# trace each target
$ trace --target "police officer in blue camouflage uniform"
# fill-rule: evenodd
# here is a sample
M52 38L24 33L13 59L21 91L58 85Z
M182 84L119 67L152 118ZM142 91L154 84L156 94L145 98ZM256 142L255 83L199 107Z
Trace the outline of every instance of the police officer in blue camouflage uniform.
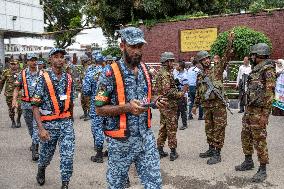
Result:
M39 72L37 68L37 57L34 53L31 53L27 54L27 61L28 67L21 72L21 74L19 74L17 79L15 83L15 87L13 97L13 107L17 107L18 106L17 99L18 94L21 89L22 97L21 108L23 111L23 113L26 125L27 125L30 137L32 138L33 134L33 114L31 104L31 98L35 90L36 85L38 77L39 77ZM31 148L32 152L32 159L33 161L37 161L39 157L38 154L38 149L39 145L32 140L32 144Z
M71 177L73 172L73 162L75 142L75 138L73 126L73 115L74 87L74 83L70 74L66 73L63 69L64 61L65 63L64 56L67 52L63 49L57 48L53 48L49 54L50 60L52 67L44 72L40 77L34 94L32 99L33 111L38 127L39 136L41 140L41 145L38 165L37 182L42 186L45 182L45 169L50 163L55 152L57 143L59 144L60 159L60 168L62 184L62 189L67 189Z
M103 163L103 154L104 134L102 128L102 123L103 119L101 116L97 116L95 110L95 93L98 79L103 69L102 65L105 60L101 53L94 53L93 56L94 61L95 59L96 65L92 66L90 66L86 72L86 74L83 83L83 94L91 97L90 111L91 123L91 129L94 141L94 145L97 152L95 156L91 156L91 161L99 163Z
M159 154L157 150L154 135L150 128L151 122L151 117L149 105L151 94L151 80L145 64L141 63L142 53L142 47L145 42L143 32L138 28L132 27L128 27L119 31L121 38L120 48L123 54L122 59L116 63L114 63L105 67L99 79L95 100L96 109L96 113L101 116L105 116L104 132L109 138L108 153L108 161L107 180L109 189L121 189L125 188L129 169L131 164L134 163L142 184L143 184L145 189L160 189L162 186L162 180L160 170L160 162ZM166 104L165 98L159 100L155 100L153 104L159 108L164 108ZM146 99L148 103L144 103Z

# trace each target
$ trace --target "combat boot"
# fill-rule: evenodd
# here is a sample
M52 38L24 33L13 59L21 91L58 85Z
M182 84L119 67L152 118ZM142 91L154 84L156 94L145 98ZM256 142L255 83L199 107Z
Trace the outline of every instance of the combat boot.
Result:
M103 154L104 157L108 157L108 150L105 150L105 152Z
M264 181L264 179L265 181L267 177L266 168L266 164L261 164L259 167L258 171L257 172L252 178L252 182L254 182L259 183Z
M69 181L62 181L62 185L61 189L68 189Z
M245 161L239 165L237 166L235 166L235 170L238 171L245 171L250 170L254 168L254 163L252 157L252 155L245 155Z
M160 156L160 158L167 157L168 155L168 153L163 150L163 147L158 147L158 151Z
M208 159L207 164L210 165L216 164L220 162L221 162L221 153L220 155L221 149L216 148L216 149L213 150L213 156Z
M12 124L11 123L11 128L16 128L16 123L14 118L11 118Z
M173 161L177 159L179 155L177 154L179 153L177 153L175 148L172 148L171 150L170 157L170 161Z
M179 130L184 130L189 127L186 125L184 125L180 127Z
M42 167L38 166L38 170L37 177L36 176L37 181L40 186L44 185L45 181L45 171L46 167Z
M83 115L78 118L80 119L85 119L87 115L87 110L86 112L85 110Z
M214 146L210 145L209 144L209 149L205 152L204 153L200 153L199 156L201 158L208 158L213 156Z
M38 148L39 150L39 144L32 144L32 160L34 161L38 161L39 157Z
M130 181L128 176L125 186L125 188L130 188Z
M103 154L102 149L97 149L97 154L95 156L91 156L91 161L99 163L103 163Z
M21 126L20 115L19 117L18 115L17 120L16 128L20 128Z
M85 115L84 121L87 121L91 119L90 115L89 117L89 112L87 112L86 117Z

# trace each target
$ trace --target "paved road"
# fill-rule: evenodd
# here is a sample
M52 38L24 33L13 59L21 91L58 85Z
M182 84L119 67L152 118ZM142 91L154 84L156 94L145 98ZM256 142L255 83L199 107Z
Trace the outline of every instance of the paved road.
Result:
M228 126L226 132L225 146L222 151L222 162L216 165L208 166L205 159L200 159L198 156L199 152L206 150L207 146L205 142L204 122L196 119L189 122L189 128L183 131L178 131L178 151L181 157L174 162L170 162L168 158L161 160L161 169L163 177L164 188L169 189L230 189L241 188L250 189L273 188L284 189L284 117L277 117L271 116L268 131L268 138L270 158L271 163L268 167L268 178L266 182L262 184L252 184L249 180L256 170L250 171L243 173L234 171L234 166L240 163L243 159L240 137L241 127L241 115L235 111L234 115L228 115ZM37 169L37 164L31 161L31 154L29 147L31 142L25 125L22 118L22 127L18 129L11 129L4 97L1 94L0 99L0 158L0 189L53 189L60 188L59 156L57 151L51 164L47 169L46 180L46 184L41 187L36 184L35 176ZM102 164L97 164L90 161L90 156L94 154L91 132L90 131L90 122L85 122L78 119L82 111L79 106L79 102L76 102L75 118L76 148L74 166L74 173L70 184L70 188L83 189L87 189L91 188L100 189L106 188L106 181L105 177L106 169L106 161ZM142 188L135 172L135 168L131 166L130 177L132 188ZM154 111L153 128L157 137L159 126L159 115L158 111ZM258 164L254 154L255 163Z

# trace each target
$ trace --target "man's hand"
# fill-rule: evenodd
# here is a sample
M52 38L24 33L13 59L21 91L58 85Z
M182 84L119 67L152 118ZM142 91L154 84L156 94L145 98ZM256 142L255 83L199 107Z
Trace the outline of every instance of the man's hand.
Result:
M161 110L162 109L166 109L166 108L168 105L168 99L166 98L161 97L163 96L157 96L159 97L155 100L157 108Z
M50 135L48 131L46 129L43 128L38 130L39 132L39 136L42 141L45 141L50 140Z
M130 103L128 103L129 112L133 114L134 115L139 115L147 111L149 109L144 107L143 108L140 104L140 101L138 100L131 100Z
M192 114L196 115L196 107L193 107L192 110Z
M237 83L235 87L237 90L239 87L239 85Z
M17 99L13 99L12 102L12 108L18 108L18 104Z

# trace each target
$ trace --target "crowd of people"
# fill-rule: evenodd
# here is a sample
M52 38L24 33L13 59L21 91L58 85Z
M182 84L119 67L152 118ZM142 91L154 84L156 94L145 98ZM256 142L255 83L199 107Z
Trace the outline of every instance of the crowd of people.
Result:
M205 120L205 130L208 146L208 150L199 154L199 158L208 158L207 164L212 165L222 162L221 153L224 144L228 105L225 95L223 80L223 74L234 52L233 46L234 36L232 31L228 37L228 43L223 57L213 56L214 66L211 65L211 55L206 51L199 51L191 61L192 65L188 70L184 62L175 63L175 55L171 52L163 52L160 59L161 67L154 75L142 61L142 46L146 43L143 32L139 28L127 27L119 31L121 38L120 47L122 54L122 58L116 62L110 55L105 57L99 52L92 54L92 58L85 56L81 57L81 62L84 68L81 77L81 104L84 112L80 119L91 120L91 130L93 137L93 143L96 154L90 158L92 162L103 163L106 156L108 164L107 177L108 188L115 189L125 188L129 186L128 172L131 164L135 164L138 175L144 188L153 189L158 189L162 187L162 178L160 170L160 159L169 156L164 147L167 139L170 150L169 161L175 161L179 155L177 151L177 138L178 118L182 117L182 125L178 129L183 130L188 127L188 123L199 108L198 120ZM36 178L39 185L44 185L46 168L50 163L58 143L59 147L62 189L67 189L73 172L73 160L75 149L74 116L75 85L75 81L72 75L72 66L66 62L66 50L54 47L49 54L50 67L44 69L44 63L34 54L27 54L27 67L20 71L19 60L13 59L9 62L10 68L4 71L0 79L0 87L1 91L6 83L5 94L12 128L21 127L20 117L23 113L32 143L31 148L33 161L38 161L38 170ZM250 55L244 57L244 64L239 69L236 86L240 91L240 113L244 112L243 121L243 127L241 135L243 152L245 158L243 162L235 167L236 171L245 171L254 168L252 155L255 148L260 164L257 172L252 178L252 182L262 182L267 178L266 166L269 162L266 138L267 134L266 129L274 95L276 76L275 62L269 59L270 49L264 42L252 46ZM160 109L160 128L157 141L151 129L151 109ZM283 72L283 63L278 65L278 73ZM103 151L105 140L108 144L107 150Z

